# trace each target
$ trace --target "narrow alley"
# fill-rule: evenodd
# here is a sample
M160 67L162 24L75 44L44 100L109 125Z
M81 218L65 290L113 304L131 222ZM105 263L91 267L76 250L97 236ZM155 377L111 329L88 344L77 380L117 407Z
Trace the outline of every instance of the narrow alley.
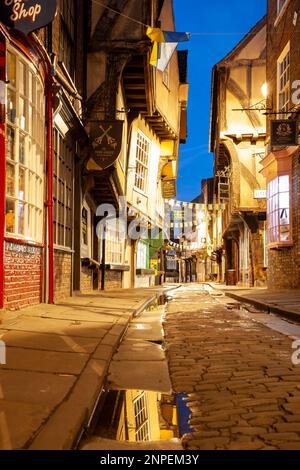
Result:
M198 285L189 285L174 292L174 300L168 304L166 320L164 324L171 379L175 393L184 392L188 393L188 404L192 412L190 423L193 429L192 433L185 436L183 442L185 449L233 449L255 450L262 449L300 449L300 366L294 366L291 360L293 339L300 336L300 325L290 325L288 335L273 330L256 320L255 313L248 314L238 308L238 303L216 291L209 292L204 290ZM278 319L277 325L288 323Z

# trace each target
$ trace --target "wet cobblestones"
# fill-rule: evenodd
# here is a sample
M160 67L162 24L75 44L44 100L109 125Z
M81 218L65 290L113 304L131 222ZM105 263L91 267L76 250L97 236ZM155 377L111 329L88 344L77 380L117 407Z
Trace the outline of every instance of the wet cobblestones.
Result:
M236 449L253 450L284 449L300 449L300 366L294 366L291 361L292 349L292 339L250 319L241 318L238 311L226 308L225 302L220 302L218 296L211 296L196 284L179 289L174 295L174 300L168 304L164 326L171 379L174 391L188 393L187 399L191 412L190 424L194 432L183 437L183 444L186 449L195 450Z

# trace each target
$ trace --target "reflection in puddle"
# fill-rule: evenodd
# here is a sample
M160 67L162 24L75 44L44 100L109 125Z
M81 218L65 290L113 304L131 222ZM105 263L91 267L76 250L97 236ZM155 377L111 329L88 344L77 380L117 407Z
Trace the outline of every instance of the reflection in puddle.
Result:
M127 442L166 441L181 437L185 433L190 431L188 421L191 413L184 400L184 395L170 395L151 391L131 390L123 390L121 391L111 391L107 392L96 423L93 433L94 437L99 437L113 440Z

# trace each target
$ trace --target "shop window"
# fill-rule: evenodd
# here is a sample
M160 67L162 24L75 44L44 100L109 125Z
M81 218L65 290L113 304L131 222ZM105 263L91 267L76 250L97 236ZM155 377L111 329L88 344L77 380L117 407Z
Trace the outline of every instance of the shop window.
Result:
M32 240L43 242L43 203L44 199L43 188L45 141L45 107L43 87L39 77L32 65L11 48L7 54L7 103L6 126L6 206L5 217L7 234L19 236ZM39 89L39 95L35 91Z
M143 241L139 241L138 243L137 254L137 269L148 269L149 267L149 246L147 243Z
M54 243L59 246L71 249L72 247L73 217L73 178L74 154L72 149L58 131L57 129L54 129L54 148L53 171L53 197L54 231Z
M279 244L283 245L292 243L291 221L290 192L290 179L289 175L285 175L277 177L268 183L268 244Z
M288 117L286 113L290 110L290 56L289 43L282 53L278 61L278 72L277 76L278 84L278 98L277 96L278 104L278 110L284 112L280 117L284 119Z
M113 220L106 223L105 242L105 260L106 264L112 264L119 265L123 264L124 259L125 239L125 232L122 228L121 223L118 218ZM99 259L102 260L102 241L100 238L99 249Z
M139 130L137 135L136 158L136 167L135 182L135 186L139 189L144 192L147 190L148 168L149 160L150 146L150 142Z

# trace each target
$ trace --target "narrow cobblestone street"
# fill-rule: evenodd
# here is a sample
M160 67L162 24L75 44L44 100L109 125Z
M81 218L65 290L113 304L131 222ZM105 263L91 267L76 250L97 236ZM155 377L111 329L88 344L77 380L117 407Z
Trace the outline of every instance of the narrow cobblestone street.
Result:
M250 318L245 318L234 306L228 298L219 296L219 292L211 293L204 290L198 284L179 288L174 294L174 300L168 304L164 327L165 331L167 353L174 392L186 392L188 396L187 400L192 413L190 421L193 432L183 437L184 448L191 450L240 449L248 450L271 449L300 449L300 366L294 366L291 360L293 339L273 330Z

